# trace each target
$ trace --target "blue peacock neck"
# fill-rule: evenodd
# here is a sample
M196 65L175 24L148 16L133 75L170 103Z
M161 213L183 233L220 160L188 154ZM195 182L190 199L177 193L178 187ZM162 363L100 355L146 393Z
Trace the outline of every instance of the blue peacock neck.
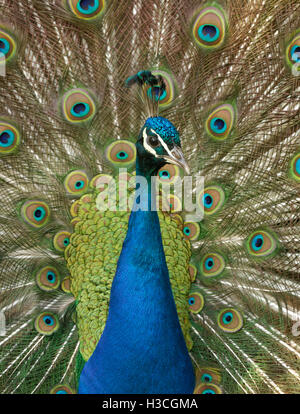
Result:
M132 211L129 221L127 233L119 259L115 276L111 290L108 318L104 330L93 354L85 365L80 378L79 393L137 393L141 394L156 393L192 393L194 388L194 373L179 322L170 283L169 276L162 241L158 216L157 212L148 208L147 211ZM148 194L148 205L151 206L151 174L145 173L138 159L137 164L137 175L141 174L147 179L148 187L144 189Z

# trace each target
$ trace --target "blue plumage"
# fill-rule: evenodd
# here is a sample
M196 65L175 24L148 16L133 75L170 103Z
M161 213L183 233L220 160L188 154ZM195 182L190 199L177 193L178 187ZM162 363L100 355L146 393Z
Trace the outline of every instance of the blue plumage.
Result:
M130 217L127 235L123 245L111 291L108 319L105 328L94 352L82 370L79 386L79 393L162 394L193 393L195 382L194 371L179 322L170 282L162 241L158 216L156 211L138 211L133 210ZM150 183L151 177L149 165L142 162L146 152L138 140L137 175L144 175L148 182L148 188L142 189L148 197L148 207L151 206L151 196ZM159 117L159 119L154 118L161 132L163 124L167 126L166 137L173 131L178 132L169 121ZM149 127L149 119L144 127ZM153 156L153 162L157 162Z
M174 143L179 146L181 146L179 134L177 130L171 122L167 119L163 117L159 116L155 117L152 117L148 118L144 126L154 129L163 139L166 143L170 145L170 144Z
M195 381L193 368L180 326L172 293L162 244L158 217L156 212L146 211L138 211L131 214L128 232L118 264L115 278L112 287L108 319L103 333L94 353L85 365L80 378L79 393L106 393L163 394L192 393L195 386Z

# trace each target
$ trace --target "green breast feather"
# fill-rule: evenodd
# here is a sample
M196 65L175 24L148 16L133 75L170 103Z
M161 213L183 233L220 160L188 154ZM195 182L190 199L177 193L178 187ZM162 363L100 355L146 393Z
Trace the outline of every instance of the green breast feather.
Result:
M65 251L65 255L70 273L71 283L71 291L76 300L76 320L80 341L80 352L86 362L92 354L104 329L108 312L111 286L124 240L127 232L130 211L99 211L96 204L100 190L93 186L92 192L83 196L72 205L71 212L74 218L72 221L74 228L70 244ZM183 220L179 214L175 214L171 212L158 212L164 249L173 293L181 326L188 348L192 349L192 341L189 333L190 327L188 298L193 275L190 265L191 249L189 241L183 232ZM129 193L134 190L128 189ZM117 183L117 194L119 187Z

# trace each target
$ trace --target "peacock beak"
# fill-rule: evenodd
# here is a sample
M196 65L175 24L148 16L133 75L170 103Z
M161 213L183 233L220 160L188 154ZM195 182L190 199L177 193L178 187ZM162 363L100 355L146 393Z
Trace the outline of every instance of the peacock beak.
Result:
M163 157L166 161L167 163L174 164L184 169L185 171L188 175L190 174L190 170L188 165L185 159L184 158L183 153L180 147L176 146L175 145L173 149L168 151L168 154L170 154L166 156L164 155Z

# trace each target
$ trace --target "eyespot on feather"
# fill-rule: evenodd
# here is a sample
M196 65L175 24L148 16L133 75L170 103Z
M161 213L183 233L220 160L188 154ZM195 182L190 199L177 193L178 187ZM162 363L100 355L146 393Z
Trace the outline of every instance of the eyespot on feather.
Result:
M25 222L33 227L37 228L41 228L47 224L49 220L50 216L50 209L48 205L44 202L37 200L30 200L25 202L21 208L21 216Z
M71 233L67 231L60 231L54 236L53 243L55 249L60 252L64 252L65 248L70 244L70 239Z
M97 18L102 15L105 9L106 4L106 0L67 0L68 2L69 7L76 17L85 20L93 20Z
M106 188L105 185L107 185L113 178L113 177L107 174L99 174L95 176L91 179L90 186L92 188L96 188L100 191L102 191Z
M80 123L85 122L91 119L95 115L96 107L94 102L91 96L87 92L82 89L74 89L67 92L64 96L62 100L62 109L65 119L71 123Z
M290 164L290 174L293 179L298 182L300 182L300 153L297 153L293 158Z
M286 50L286 59L287 63L290 67L297 68L297 71L300 71L300 65L298 63L300 62L300 34L298 33L293 39L287 47ZM298 64L298 65L297 66L294 64Z
M172 183L177 180L175 179L180 176L180 170L178 166L171 164L166 164L159 170L157 176L158 176L158 180L163 183Z
M194 222L184 222L183 229L183 233L185 238L191 241L193 241L197 240L200 234L200 226L198 223Z
M195 394L222 394L222 390L221 389L218 385L211 383L208 384L202 383L196 387L194 393Z
M17 128L16 128L12 125L8 123L0 121L0 156L8 155L16 151L20 143L20 133Z
M57 316L51 312L42 312L36 319L34 325L36 330L42 334L47 335L51 335L56 331L59 329L59 321Z
M57 269L51 266L46 266L37 272L36 278L36 282L40 289L44 291L51 291L55 290L59 287L60 281L60 277L59 273Z
M74 390L69 386L65 384L58 384L53 388L51 389L50 394L75 394Z
M230 104L223 104L214 109L208 117L205 123L205 129L209 136L216 140L221 141L226 140L230 134L232 130L234 124L235 118L235 111L234 107Z
M80 206L80 200L77 200L73 202L70 209L70 213L73 218L76 218L78 214Z
M196 278L197 274L197 267L194 265L190 263L189 266L189 270L190 278L191 282L194 282Z
M200 208L204 209L204 214L207 215L211 215L217 212L223 205L225 201L225 195L224 191L221 187L217 186L209 186L204 189L200 194L198 199L198 203L200 207Z
M226 22L224 13L218 8L214 7L206 7L200 11L195 19L192 30L194 39L199 46L206 49L215 49L219 47L223 44L225 38L226 32Z
M106 156L109 161L113 164L117 166L124 166L129 165L135 162L136 158L136 146L132 142L125 140L117 140L109 145L106 150Z
M16 52L16 48L17 48L16 42L13 38L12 35L2 28L0 28L0 57L4 58L4 59L6 63L10 61L14 56Z
M66 293L71 293L71 279L70 277L66 277L61 283L61 289Z
M220 254L216 253L209 253L204 256L201 260L200 265L201 272L204 277L212 277L219 276L223 271L225 267L225 261L223 257Z
M202 367L197 370L196 375L196 382L198 383L202 383L209 384L211 383L216 384L220 384L221 380L221 377L220 370L215 368L216 367L211 367L207 366L209 367Z
M87 190L89 182L87 175L84 171L80 170L75 170L77 171L73 171L67 175L64 181L64 186L66 190L70 195L79 196L80 196Z
M248 237L246 241L246 248L250 255L258 257L264 257L269 256L276 250L277 246L277 241L273 235L268 232L264 230L257 230Z
M234 333L240 330L243 326L243 318L240 312L239 312L233 308L225 308L218 314L217 321L218 325L222 331L229 333Z
M204 299L203 295L199 292L191 292L188 299L190 313L198 314L203 309L204 305Z
M176 84L174 79L173 76L165 71L157 70L153 70L152 73L155 77L156 76L160 75L162 78L164 82L166 87L164 92L161 95L159 99L159 106L162 108L167 107L171 104L175 97L176 89ZM150 86L147 90L147 95L151 98L153 99L153 95L154 95L157 102L158 98L159 88L154 86L155 87Z
M166 196L166 200L169 207L169 211L172 213L176 213L177 212L182 211L182 204L180 198L172 194Z

